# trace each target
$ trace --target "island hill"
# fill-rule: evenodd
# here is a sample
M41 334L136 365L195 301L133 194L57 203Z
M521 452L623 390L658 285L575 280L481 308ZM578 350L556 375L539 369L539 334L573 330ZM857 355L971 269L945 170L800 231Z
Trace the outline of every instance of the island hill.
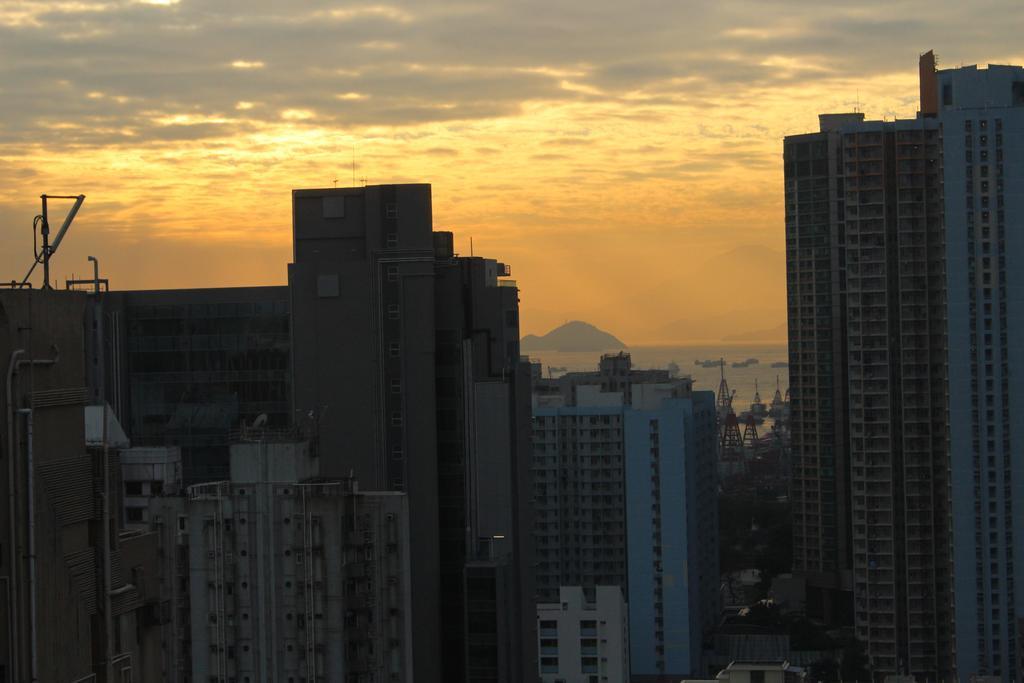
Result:
M596 352L627 348L623 342L614 336L588 323L581 321L570 321L541 336L533 335L527 335L521 339L521 348L522 352L545 351L574 352Z

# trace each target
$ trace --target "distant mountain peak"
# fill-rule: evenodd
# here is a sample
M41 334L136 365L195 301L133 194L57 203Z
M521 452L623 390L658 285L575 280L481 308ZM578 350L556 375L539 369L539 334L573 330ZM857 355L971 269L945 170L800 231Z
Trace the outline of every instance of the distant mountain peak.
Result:
M593 325L584 321L574 320L566 323L541 336L533 335L527 335L521 339L521 350L525 352L536 351L561 351L565 352L604 351L627 348L625 344L613 335L600 329Z

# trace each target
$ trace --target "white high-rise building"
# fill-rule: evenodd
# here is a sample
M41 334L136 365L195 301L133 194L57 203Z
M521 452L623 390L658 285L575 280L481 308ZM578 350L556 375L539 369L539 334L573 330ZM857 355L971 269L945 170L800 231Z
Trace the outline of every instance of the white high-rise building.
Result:
M938 70L922 68L922 112L931 109L942 126L948 294L949 431L954 560L955 624L958 677L964 682L973 676L994 676L1006 681L1019 680L1024 599L1024 581L1024 207L1024 67L991 65Z
M595 586L589 599L583 588L578 586L562 586L559 592L559 602L537 604L539 660L539 673L543 683L616 683L629 681L629 650L627 606L619 586Z
M920 113L911 120L865 121L862 114L822 115L820 132L785 138L787 264L794 445L793 505L795 569L808 580L808 608L828 602L825 618L840 624L850 590L857 638L864 644L873 676L910 675L934 681L992 676L1009 682L1021 676L1022 574L1024 511L1024 373L1024 67L994 65L937 70L931 51L920 58Z

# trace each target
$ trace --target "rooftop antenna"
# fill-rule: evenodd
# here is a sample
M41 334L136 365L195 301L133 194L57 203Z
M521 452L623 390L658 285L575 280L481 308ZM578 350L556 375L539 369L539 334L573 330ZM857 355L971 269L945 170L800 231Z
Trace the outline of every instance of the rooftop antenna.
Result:
M38 264L42 262L44 273L42 289L52 289L49 282L50 270L50 259L56 251L85 199L85 195L69 196L64 196L41 194L42 213L34 218L33 223L34 255L36 259L20 285L25 286ZM48 218L48 201L52 199L75 200L74 204L68 213L61 227L52 243L49 241L50 233ZM35 231L37 226L41 235L42 243L42 248L36 252Z
M335 188L337 188L338 179L336 177L333 181L334 187Z
M471 235L470 238L471 256L472 258L474 254L473 247L473 238Z
M355 143L352 146L352 187L356 187L356 162L355 158L356 150Z
M859 113L860 111L859 89L859 87L856 91L856 98L855 113Z

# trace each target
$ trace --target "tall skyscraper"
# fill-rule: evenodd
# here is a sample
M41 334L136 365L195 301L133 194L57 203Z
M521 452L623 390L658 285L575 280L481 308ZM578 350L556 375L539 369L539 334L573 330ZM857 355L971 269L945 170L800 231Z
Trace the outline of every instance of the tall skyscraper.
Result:
M786 220L794 458L793 492L795 565L811 583L817 570L844 588L843 570L851 568L856 636L865 644L873 675L910 674L929 679L991 675L1014 681L1020 652L1014 556L1024 551L1019 533L1024 474L1014 456L1024 426L1013 411L1024 389L1011 381L1014 367L1024 362L1017 326L1024 317L1024 276L1013 265L1024 258L1024 239L1012 228L1024 219L1024 68L1000 66L937 70L931 52L921 57L921 109L916 120L864 121L861 114L822 115L820 133L788 137L785 142ZM819 539L848 537L848 566L828 560ZM821 493L825 489L849 518L832 517ZM824 392L820 377L825 372L849 388ZM819 343L823 333L835 339L832 357ZM825 299L819 286L832 282L833 295Z
M1018 668L1022 639L1020 619L1024 611L1024 563L1024 347L1024 68L1017 66L966 67L936 71L927 54L922 60L922 111L933 111L943 130L949 329L949 425L956 608L955 617L958 673L963 681L975 674L1001 677L1005 681L1018 680L1022 673Z
M591 597L598 586L619 586L628 603L631 681L658 680L663 676L701 673L703 635L719 618L714 393L693 391L690 379L671 378L667 371L632 371L628 354L604 356L598 373L571 373L556 380L542 381L535 399L534 478L538 596L541 602L557 601L562 586L581 586Z
M890 122L864 122L843 130L843 169L845 189L850 476L856 636L865 643L874 674L907 672L932 680L948 678L953 670L952 607L952 576L949 554L949 488L946 422L945 237L942 216L942 161L938 126L931 119Z
M846 282L844 188L840 170L842 162L840 124L862 122L863 115L821 116L821 132L787 137L784 146L788 325L791 407L792 479L790 493L792 508L794 571L807 579L807 613L831 623L851 618L849 596L852 589L852 554L850 542L849 462L847 396Z
M949 551L949 489L945 402L945 291L941 145L938 123L930 118L891 122L864 121L861 115L822 116L822 132L812 138L798 136L786 138L787 254L790 266L791 394L793 402L795 550L798 568L838 572L840 588L845 567L831 562L849 548L857 639L864 644L875 676L908 673L931 679L948 678L953 670L952 575ZM839 292L817 292L817 278ZM845 398L845 417L835 408ZM836 538L831 549L821 538ZM830 345L814 347L830 337ZM849 547L840 540L849 533Z
M876 674L909 672L934 679L952 672L951 577L948 553L948 453L945 441L945 332L941 159L938 125L931 119L891 122L865 122L859 117L823 117L823 132L814 140L787 138L787 244L791 270L791 392L793 403L795 548L798 568L837 572L842 588L844 552L853 571L854 624ZM818 300L818 284L807 273L839 291ZM816 254L818 236L835 242ZM825 159L800 159L816 152Z
M506 264L478 257L460 257L454 254L452 233L435 231L435 303L438 494L442 593L443 650L446 661L465 661L465 681L529 681L535 674L533 538L532 506L529 501L532 428L529 366L519 358L518 290ZM444 680L459 680L457 670Z
M324 476L354 475L364 488L407 491L411 523L413 668L417 681L519 681L537 671L529 503L529 373L518 354L518 295L507 267L492 260L455 256L450 233L433 233L429 184L294 191L294 262L288 267L291 296L294 409L317 420Z

